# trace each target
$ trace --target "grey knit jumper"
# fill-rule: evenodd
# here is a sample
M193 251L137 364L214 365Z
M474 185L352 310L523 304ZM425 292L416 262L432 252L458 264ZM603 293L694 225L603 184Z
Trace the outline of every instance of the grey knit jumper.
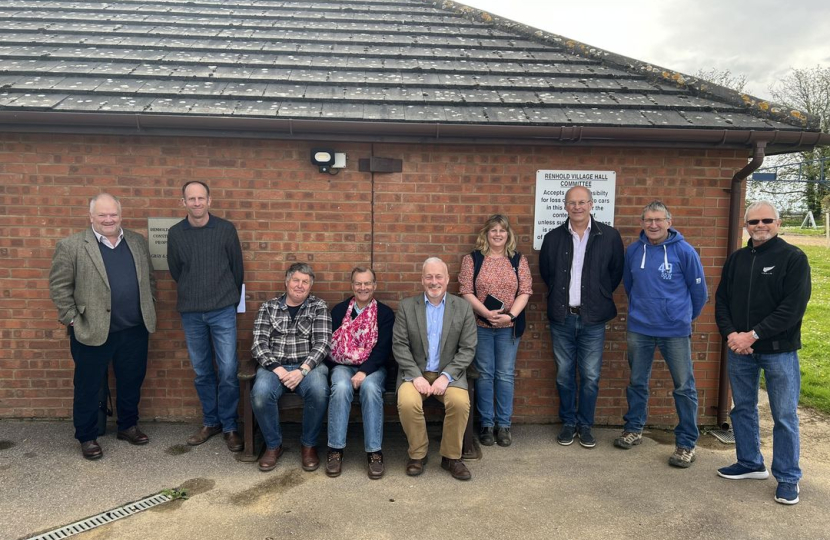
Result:
M171 275L176 282L178 291L177 310L181 312L206 312L235 305L239 302L244 275L241 247L236 229L233 224L228 221L210 214L208 222L204 227L193 227L186 218L169 229L167 248L167 259Z

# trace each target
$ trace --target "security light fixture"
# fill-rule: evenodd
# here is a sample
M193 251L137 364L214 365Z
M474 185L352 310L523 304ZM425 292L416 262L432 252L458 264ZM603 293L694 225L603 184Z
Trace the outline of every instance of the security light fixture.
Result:
M313 148L311 151L311 163L319 167L319 172L331 172L331 168L335 161L335 153L332 149L318 148Z

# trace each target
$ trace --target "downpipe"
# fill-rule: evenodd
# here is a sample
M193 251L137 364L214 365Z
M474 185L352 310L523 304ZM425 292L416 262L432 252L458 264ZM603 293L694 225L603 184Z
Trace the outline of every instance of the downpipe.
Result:
M730 202L727 253L727 258L740 247L742 228L741 211L742 201L742 183L756 170L764 163L766 141L758 141L755 145L752 160L733 176L730 191ZM726 340L722 340L721 347L717 415L717 424L723 429L730 429L727 417L731 402L731 396L728 375L728 352Z

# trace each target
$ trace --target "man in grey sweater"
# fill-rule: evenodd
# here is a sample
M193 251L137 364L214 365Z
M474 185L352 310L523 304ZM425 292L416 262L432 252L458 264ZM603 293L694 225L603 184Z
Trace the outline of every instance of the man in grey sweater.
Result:
M195 385L203 410L203 428L186 440L189 445L200 445L216 434L223 433L228 449L233 452L242 451L243 443L237 431L237 411L239 399L237 343L236 308L239 301L244 277L241 247L236 229L232 223L209 213L211 199L208 185L200 181L191 181L184 184L182 202L187 211L187 217L169 229L168 236L167 257L171 275L177 283L177 309L181 315L190 359L196 374ZM218 371L214 367L214 354Z

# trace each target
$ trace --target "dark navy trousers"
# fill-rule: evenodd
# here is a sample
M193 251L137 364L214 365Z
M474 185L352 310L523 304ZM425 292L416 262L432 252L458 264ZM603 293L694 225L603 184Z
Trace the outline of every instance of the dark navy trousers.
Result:
M76 440L83 442L97 439L98 398L102 380L111 360L116 380L116 405L118 430L123 431L137 424L138 420L138 408L141 387L146 374L149 334L144 326L140 325L120 331L110 333L106 342L99 346L87 346L75 339L73 327L69 326L70 345L71 353L75 363L73 417Z

